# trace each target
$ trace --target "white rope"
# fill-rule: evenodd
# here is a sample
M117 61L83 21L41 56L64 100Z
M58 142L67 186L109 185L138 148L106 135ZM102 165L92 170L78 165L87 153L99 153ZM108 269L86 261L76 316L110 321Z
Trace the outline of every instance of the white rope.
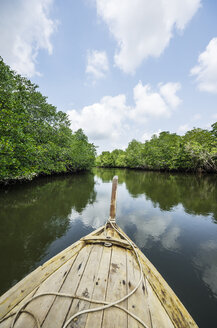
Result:
M104 310L112 307L116 307L124 311L129 315L136 320L145 328L149 328L141 319L123 307L118 305L120 303L124 301L134 294L139 287L142 281L145 286L145 291L147 289L143 274L142 267L137 251L134 245L129 238L128 238L117 229L113 224L109 218L108 222L116 232L122 236L131 246L134 252L139 266L140 274L140 278L135 288L129 293L120 299L113 302L109 302L96 300L91 300L87 298L74 295L52 292L44 293L36 295L31 298L23 304L20 308L16 313L10 328L14 328L15 323L21 313L25 312L31 315L35 320L38 328L41 328L40 324L38 320L33 313L29 312L30 311L23 310L27 305L35 299L44 296L56 296L74 298L98 304L105 304L105 305L98 307L84 310L76 313L67 320L62 328L66 328L72 320L79 316L83 314ZM9 317L14 315L14 313L2 319L4 320Z
M37 326L37 328L41 327L38 319L34 314L29 311L22 309L26 306L31 302L36 299L40 297L47 296L53 296L66 297L74 299L78 299L80 300L98 304L109 304L109 302L96 300L92 299L91 300L87 298L75 295L62 293L54 292L49 292L40 294L34 296L30 299L15 313L13 313L7 316L0 320L0 323L6 320L10 317L15 315L15 317L10 327L12 328L17 320L19 315L23 313L27 313L27 314L31 315L36 322ZM146 328L148 328L142 321L141 319L134 314L130 312L130 311L123 307L118 305L114 305L114 307L116 307L121 310L122 310L132 317L140 323Z

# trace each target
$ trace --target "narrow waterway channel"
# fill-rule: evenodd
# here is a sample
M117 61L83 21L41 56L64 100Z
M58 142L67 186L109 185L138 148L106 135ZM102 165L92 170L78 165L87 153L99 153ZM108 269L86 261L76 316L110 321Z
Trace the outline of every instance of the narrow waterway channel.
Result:
M217 327L217 317L216 313L217 305L217 175L200 176L180 174L173 174L114 169L96 169L92 172L66 176L40 178L30 183L15 185L0 190L0 249L1 253L0 276L0 295L40 264L44 262L72 243L103 224L108 219L112 176L119 175L117 214L117 222L156 267L186 307L200 327Z

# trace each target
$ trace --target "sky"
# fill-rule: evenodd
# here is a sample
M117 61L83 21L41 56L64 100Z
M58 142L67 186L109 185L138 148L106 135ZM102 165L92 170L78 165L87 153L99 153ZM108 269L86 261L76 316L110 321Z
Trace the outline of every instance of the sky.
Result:
M217 119L217 1L209 0L56 0L0 0L0 54L6 63L19 73L29 78L38 85L42 94L48 97L48 102L69 115L72 130L83 129L89 140L97 146L98 152L118 148L125 149L132 138L143 142L150 139L153 134L158 134L162 131L168 131L182 135L194 127L209 129Z

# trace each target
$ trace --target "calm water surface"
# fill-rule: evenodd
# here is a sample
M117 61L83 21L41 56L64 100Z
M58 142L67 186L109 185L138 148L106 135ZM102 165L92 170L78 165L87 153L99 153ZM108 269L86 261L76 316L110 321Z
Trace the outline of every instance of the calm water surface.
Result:
M179 297L200 327L217 327L217 179L216 175L200 176L146 172L129 170L107 169L95 169L93 173L47 178L42 178L30 183L10 187L0 191L0 250L1 254L0 271L0 295L35 268L63 249L83 236L104 224L109 214L109 207L112 176L119 175L117 215L117 223L141 249L156 267Z

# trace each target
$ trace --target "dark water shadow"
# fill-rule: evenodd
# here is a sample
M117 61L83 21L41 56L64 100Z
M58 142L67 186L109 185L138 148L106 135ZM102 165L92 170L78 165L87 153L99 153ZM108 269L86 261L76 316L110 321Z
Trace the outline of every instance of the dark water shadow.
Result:
M70 215L73 210L80 214L88 204L93 204L96 199L96 193L94 189L94 176L90 173L82 173L78 175L43 178L37 179L31 183L15 186L11 186L0 192L0 218L1 222L0 237L1 262L0 275L1 286L0 293L2 293L45 260L54 255L52 251L48 250L51 244L65 235L70 228ZM84 225L76 226L77 228L72 234L72 241L82 234L78 231L83 231L83 235L92 229L86 230ZM62 243L58 250L62 250L68 243Z

